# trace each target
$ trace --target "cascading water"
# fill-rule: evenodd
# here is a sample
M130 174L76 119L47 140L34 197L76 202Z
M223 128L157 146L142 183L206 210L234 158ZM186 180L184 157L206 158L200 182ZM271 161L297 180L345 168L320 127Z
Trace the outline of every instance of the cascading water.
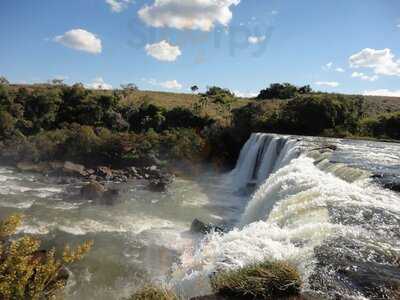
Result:
M256 185L257 189L250 199L235 229L224 235L216 233L206 237L196 249L186 252L182 257L182 264L175 273L175 282L184 293L196 286L198 295L209 293L208 276L220 269L233 269L262 260L285 260L296 266L304 279L304 292L315 293L321 297L354 297L395 299L390 290L400 282L400 270L398 264L400 253L400 195L372 183L369 177L372 173L337 161L331 161L333 152L329 147L321 146L320 141L312 138L302 138L262 134L253 134L242 150L235 170L231 174L235 187L244 188L249 185Z
M300 154L300 150L296 146L297 140L286 137L282 137L274 135L256 133L251 135L251 136L241 151L237 165L232 174L234 185L240 189L242 189L253 185L258 186L266 180L271 174L287 164L294 158Z

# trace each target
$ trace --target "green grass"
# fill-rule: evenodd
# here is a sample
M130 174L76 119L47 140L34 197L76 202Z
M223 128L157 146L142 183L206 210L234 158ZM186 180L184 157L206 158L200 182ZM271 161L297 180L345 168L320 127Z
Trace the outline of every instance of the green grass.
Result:
M122 103L122 104L130 106L130 105L135 106L140 105L144 101L167 109L171 109L176 107L191 108L198 102L200 98L197 94L179 93L162 92L150 91L135 91L130 94ZM204 113L211 117L216 117L220 116L220 112L218 111L217 106L213 104L209 104L203 113ZM241 98L237 98L232 104L232 109L242 107L253 101L250 99Z
M178 300L178 298L175 294L168 290L164 288L151 285L144 287L138 291L127 300Z
M224 297L233 297L239 299L279 299L299 296L301 285L301 281L299 273L295 268L284 262L263 262L261 263L252 265L236 270L218 273L211 278L211 284L215 293Z

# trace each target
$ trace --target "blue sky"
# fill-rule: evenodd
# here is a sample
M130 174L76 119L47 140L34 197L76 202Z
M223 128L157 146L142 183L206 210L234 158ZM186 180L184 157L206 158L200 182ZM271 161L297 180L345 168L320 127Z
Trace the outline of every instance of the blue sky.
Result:
M216 85L229 88L239 94L253 94L273 82L290 82L298 85L311 84L314 89L332 92L400 95L400 0L338 0L332 1L310 0L298 1L290 0L71 0L0 0L0 73L13 82L43 82L53 78L63 77L67 83L81 82L92 87L117 87L122 83L134 82L142 89L180 91L187 92L190 85L197 84L203 89L207 86Z

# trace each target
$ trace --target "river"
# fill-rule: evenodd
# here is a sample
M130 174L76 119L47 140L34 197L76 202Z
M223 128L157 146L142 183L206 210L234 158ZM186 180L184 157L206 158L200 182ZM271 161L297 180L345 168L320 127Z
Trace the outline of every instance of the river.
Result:
M87 240L94 240L94 247L87 257L70 269L72 275L67 287L67 299L118 299L129 296L137 287L148 281L159 281L173 288L184 298L210 293L208 276L217 270L232 269L266 259L288 261L299 269L304 282L303 292L320 298L341 296L372 299L377 295L386 297L380 288L400 282L399 258L400 254L400 194L384 187L377 177L396 183L400 182L400 144L260 134L253 134L242 150L236 167L230 174L216 174L208 171L194 179L177 179L166 193L155 193L148 190L143 182L137 181L118 185L122 196L113 206L100 205L81 199L69 200L65 195L81 186L82 182L59 182L37 174L21 173L12 168L0 167L0 218L16 212L26 215L21 232L39 236L47 247L54 246L61 247L67 243L74 244ZM206 222L226 225L230 232L224 234L214 233L205 237L189 233L190 224L196 217Z

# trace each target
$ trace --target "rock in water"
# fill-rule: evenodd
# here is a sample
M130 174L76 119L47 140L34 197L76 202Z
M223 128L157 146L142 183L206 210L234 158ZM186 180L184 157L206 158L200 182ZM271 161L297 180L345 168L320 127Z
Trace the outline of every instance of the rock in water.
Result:
M86 199L91 200L97 200L103 198L107 190L106 189L104 186L97 182L94 181L82 187L81 192L81 196Z
M207 234L214 231L216 232L223 233L224 231L224 229L215 225L211 224L207 224L197 219L196 219L192 222L190 230L193 233L198 233Z
M16 166L18 170L26 172L45 173L46 173L49 171L50 167L47 163L41 163L23 162L19 162Z
M372 178L373 180L385 188L388 189L392 190L396 192L400 192L400 179L394 174L376 174L372 176Z
M113 172L109 167L103 166L101 166L97 168L96 173L99 176L107 180L112 178L113 176Z
M173 175L167 173L163 173L159 170L155 168L151 169L149 169L149 174L148 174L144 174L146 179L146 175L149 177L149 184L148 186L150 190L157 192L162 192L166 191L168 186L172 183L173 179Z
M88 175L86 171L85 172L85 168L83 165L77 164L70 162L66 161L68 162L65 162L63 168L63 172L68 175L81 176L86 176Z
M309 279L311 288L316 291L320 291L327 294L331 299L344 299L363 296L369 299L399 299L400 291L400 268L398 262L398 257L393 253L387 252L386 249L379 249L374 246L371 249L366 243L342 237L339 237L334 239L327 241L314 249L315 255L317 261L315 269Z

